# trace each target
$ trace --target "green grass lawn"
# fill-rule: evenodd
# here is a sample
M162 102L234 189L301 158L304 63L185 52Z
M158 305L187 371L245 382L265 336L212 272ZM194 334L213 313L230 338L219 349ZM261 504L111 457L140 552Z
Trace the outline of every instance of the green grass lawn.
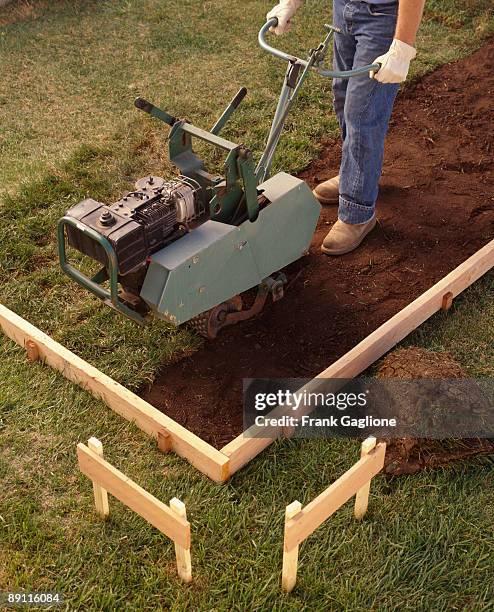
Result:
M494 518L494 472L492 459L484 458L389 483L378 477L373 487L369 514L361 524L353 521L347 505L302 545L298 585L290 597L279 594L284 505L296 499L306 504L358 458L357 442L292 441L274 445L223 486L212 483L178 457L161 455L150 440L103 405L47 367L27 364L22 350L0 336L0 589L59 590L66 596L66 609L103 610L201 610L454 609L485 610L494 608L494 548L491 530ZM104 201L118 196L144 173L170 174L165 156L165 128L134 110L133 99L139 94L202 127L210 127L229 99L244 84L250 92L224 135L245 143L260 154L285 67L259 50L255 36L271 3L185 0L84 0L18 3L0 10L0 301L132 390L153 379L159 365L194 351L202 344L193 333L158 323L142 330L102 306L59 273L56 254L55 221L73 204L88 195ZM193 584L184 587L175 576L172 544L112 498L110 519L102 523L93 513L91 484L76 469L75 444L94 435L103 441L107 458L164 502L176 495L186 503L193 533ZM406 341L429 348L450 351L472 375L494 375L494 281L489 275L458 299L451 313L437 315ZM467 54L494 30L491 1L430 0L413 70L416 78L438 65ZM303 168L317 152L321 138L336 131L331 105L330 83L314 76L306 85L284 135L274 166L293 172ZM320 41L323 23L330 20L327 3L313 0L300 12L292 33L277 43L299 53ZM220 161L205 151L211 164Z

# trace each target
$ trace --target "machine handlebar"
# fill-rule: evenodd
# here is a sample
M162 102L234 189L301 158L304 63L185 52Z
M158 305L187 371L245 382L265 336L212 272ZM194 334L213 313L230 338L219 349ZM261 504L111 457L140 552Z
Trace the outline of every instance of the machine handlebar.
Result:
M275 48L269 45L266 40L266 34L271 27L276 27L279 20L275 17L265 23L261 28L259 32L258 39L261 48L276 57L285 61L307 67L308 62L297 57ZM369 65L346 71L338 71L326 69L319 66L310 66L313 70L323 77L336 78L349 78L372 72L375 73L380 69L380 64L375 64ZM329 34L328 38L331 35L340 31L333 26L326 26Z

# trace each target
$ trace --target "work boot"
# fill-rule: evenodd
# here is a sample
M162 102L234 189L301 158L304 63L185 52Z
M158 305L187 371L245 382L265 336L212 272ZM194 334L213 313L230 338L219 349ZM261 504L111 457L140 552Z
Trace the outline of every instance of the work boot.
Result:
M337 220L325 238L321 247L322 252L329 255L341 255L349 252L355 249L359 246L366 236L376 225L376 216L364 223L358 224L348 224L341 221Z
M339 175L317 185L313 191L313 193L318 200L322 205L331 205L339 203L339 185L340 179Z

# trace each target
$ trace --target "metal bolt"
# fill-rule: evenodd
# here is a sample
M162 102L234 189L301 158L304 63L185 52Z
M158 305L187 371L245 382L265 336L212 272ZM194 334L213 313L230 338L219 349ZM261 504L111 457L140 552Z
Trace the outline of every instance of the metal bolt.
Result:
M110 226L114 224L115 222L115 218L112 213L108 210L104 210L101 214L99 220L102 226Z

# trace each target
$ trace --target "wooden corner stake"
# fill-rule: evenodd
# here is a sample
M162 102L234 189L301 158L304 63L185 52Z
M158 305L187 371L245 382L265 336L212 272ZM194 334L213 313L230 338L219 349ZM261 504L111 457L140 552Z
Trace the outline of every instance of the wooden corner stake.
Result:
M282 578L282 589L286 592L291 592L296 584L298 564L298 556L299 546L297 545L287 552L284 546L283 555ZM302 508L302 504L297 500L286 506L285 515L285 525L291 519L301 512Z
M443 295L441 307L442 310L445 311L449 310L451 308L453 301L453 297L454 297L452 292L448 292Z
M28 339L25 344L25 346L27 358L30 362L35 362L39 360L40 359L39 350L37 344L32 340Z
M175 549L177 566L177 570L180 577L184 582L188 583L192 581L191 555L190 548L185 548L176 542L175 543ZM186 520L186 508L184 503L177 498L172 498L170 501L170 509L177 515Z
M371 480L369 480L362 488L357 491L355 502L354 512L355 518L359 520L363 518L367 510L369 497ZM364 440L361 446L361 458L363 458L371 452L376 446L377 441L375 437L371 436Z
M109 515L109 510L108 495L107 491L103 488L93 479L93 488L96 511L104 518ZM91 437L88 441L88 447L95 453L103 459L103 447L101 441L94 437Z
M158 448L161 452L166 453L170 452L172 449L172 438L169 432L165 429L161 430L158 430L157 435L157 440Z

